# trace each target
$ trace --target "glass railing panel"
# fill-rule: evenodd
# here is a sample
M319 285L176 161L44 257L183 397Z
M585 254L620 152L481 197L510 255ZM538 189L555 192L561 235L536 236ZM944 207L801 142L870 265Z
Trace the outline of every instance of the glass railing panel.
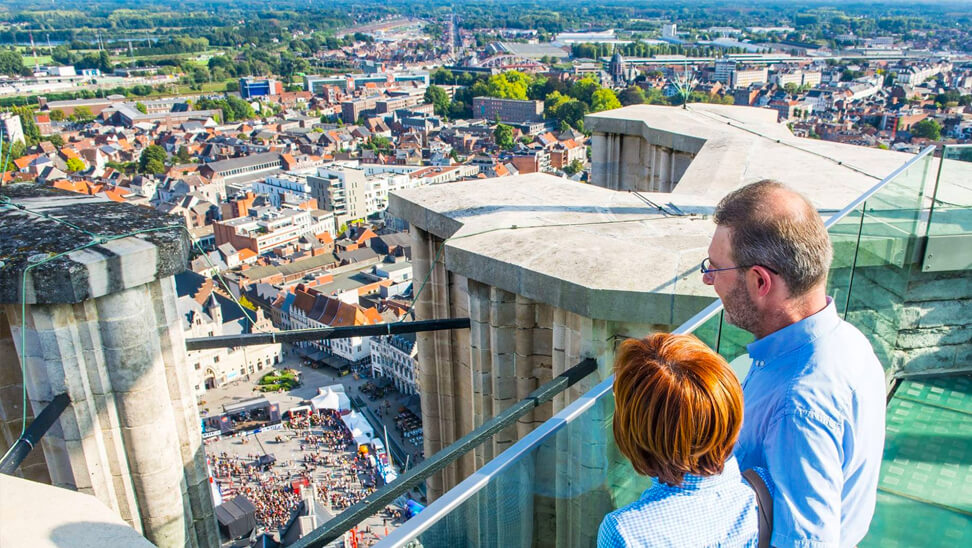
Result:
M879 359L887 370L893 367L893 354L901 320L901 315L916 256L916 249L924 229L921 219L928 214L923 201L926 187L931 190L935 174L933 166L938 164L930 153L913 163L863 204L863 216L860 220L860 238L854 257L850 280L850 289L844 318L861 330L870 341Z
M929 221L928 236L939 236L972 233L972 145L948 145L944 147L937 185Z
M832 225L828 230L833 249L833 258L828 276L827 294L833 298L838 314L844 315L849 297L853 267L859 243L863 210L863 205L852 210L844 217Z
M637 474L615 446L611 424L614 407L613 393L607 392L554 433L511 461L483 487L409 542L406 546L594 546L599 525L604 515L637 499L651 484L651 480Z

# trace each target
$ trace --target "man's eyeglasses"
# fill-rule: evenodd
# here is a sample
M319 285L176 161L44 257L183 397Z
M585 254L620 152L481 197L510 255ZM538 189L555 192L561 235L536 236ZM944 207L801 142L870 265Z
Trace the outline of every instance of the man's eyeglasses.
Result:
M779 275L779 273L774 269L765 265L753 264L722 268L711 268L711 260L707 257L702 262L700 268L700 273L703 275L721 271L735 270L737 269L750 268L753 266L761 266L774 274Z

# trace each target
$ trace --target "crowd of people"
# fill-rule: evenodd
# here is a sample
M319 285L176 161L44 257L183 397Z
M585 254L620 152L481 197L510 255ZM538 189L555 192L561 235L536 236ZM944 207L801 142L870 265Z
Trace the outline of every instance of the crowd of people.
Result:
M263 471L256 465L260 455L249 454L246 459L230 456L225 452L211 459L212 470L219 483L224 496L233 495L243 495L255 505L257 524L268 530L277 528L287 523L293 511L300 502L300 493L294 490L291 483L293 479L289 474L285 476L271 469Z
M337 411L321 410L317 412L295 413L283 424L288 428L273 436L274 444L296 443L299 448L299 457L278 462L273 466L260 466L260 454L233 456L224 451L210 458L211 468L224 496L243 495L255 505L257 525L265 530L272 530L286 524L301 499L301 484L313 488L319 501L332 512L337 513L371 494L377 486L378 471L367 454L358 451L353 438ZM248 437L241 437L237 443L244 443Z

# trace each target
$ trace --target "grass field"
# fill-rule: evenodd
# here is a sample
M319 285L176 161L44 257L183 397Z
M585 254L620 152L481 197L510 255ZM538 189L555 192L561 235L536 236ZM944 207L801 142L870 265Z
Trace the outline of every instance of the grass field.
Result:
M127 63L140 60L149 61L164 59L187 59L200 66L206 66L207 62L199 59L207 59L221 52L218 48L204 51L173 54L139 55L132 57L127 54L119 55L112 55L111 60L116 63ZM29 46L19 46L25 66L32 67L34 64L34 59ZM49 65L54 63L50 55L39 53L42 51L48 51L46 47L38 47L37 64L42 65ZM75 52L81 55L99 51L96 49L88 50L75 50Z

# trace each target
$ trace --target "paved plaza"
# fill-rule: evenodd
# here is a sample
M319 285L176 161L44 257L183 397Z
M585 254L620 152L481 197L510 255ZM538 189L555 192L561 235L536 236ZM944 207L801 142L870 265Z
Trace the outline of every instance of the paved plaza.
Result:
M237 494L246 494L258 508L258 522L274 531L299 499L287 486L306 477L315 487L320 508L335 516L349 505L370 493L374 485L375 470L362 458L357 459L357 447L347 439L340 438L344 431L337 421L295 429L285 420L280 430L265 430L255 434L213 438L206 441L206 455L219 466L213 470L226 501ZM302 366L296 354L285 348L286 360L275 369L293 368L300 373L301 385L291 391L265 393L255 390L260 374L210 390L200 400L201 414L212 416L221 414L225 405L261 396L278 405L282 414L317 395L318 387L341 383L351 398L365 405L360 411L370 416L377 436L384 437L386 426L389 444L396 447L399 456L405 455L409 469L422 459L421 447L404 439L395 427L394 417L407 398L394 391L375 401L364 395L360 388L373 379L357 374L339 376L330 369L318 369ZM359 541L368 544L376 541L403 521L391 513L382 512L359 525ZM277 459L264 473L245 466L266 453ZM406 462L394 458L395 470L401 473ZM413 491L409 496L422 501L420 493ZM326 522L329 516L321 516L318 526Z

